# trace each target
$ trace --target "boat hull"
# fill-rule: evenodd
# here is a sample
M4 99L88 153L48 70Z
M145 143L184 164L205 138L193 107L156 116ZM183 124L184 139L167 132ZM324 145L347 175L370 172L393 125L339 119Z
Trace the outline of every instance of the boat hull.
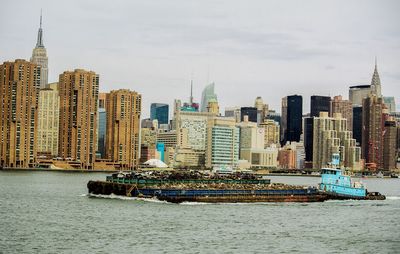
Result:
M274 202L322 202L328 199L327 195L317 194L310 194L308 195L232 195L210 196L166 196L160 195L156 197L160 200L165 201L173 203L192 202L213 203L241 203Z

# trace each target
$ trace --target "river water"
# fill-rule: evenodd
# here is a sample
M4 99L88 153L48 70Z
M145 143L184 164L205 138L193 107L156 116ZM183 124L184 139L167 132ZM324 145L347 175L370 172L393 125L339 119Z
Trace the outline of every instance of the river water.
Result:
M0 253L294 253L400 253L400 179L363 179L370 191L379 191L389 198L384 201L331 201L320 203L205 204L194 203L180 204L170 204L153 200L149 201L123 197L88 197L86 185L88 180L105 180L105 174L91 173L28 172L0 171ZM271 177L273 182L282 182L294 184L316 185L320 178L308 177L277 177Z

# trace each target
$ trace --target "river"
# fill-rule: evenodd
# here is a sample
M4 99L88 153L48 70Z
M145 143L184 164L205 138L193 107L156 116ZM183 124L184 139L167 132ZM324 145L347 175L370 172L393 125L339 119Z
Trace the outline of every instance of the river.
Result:
M104 180L106 175L102 173L21 172L15 171L0 171L0 253L294 253L400 253L400 179L362 179L370 191L378 191L388 196L386 201L331 201L320 203L203 204L196 203L170 204L153 200L149 201L124 197L88 197L86 183L90 180ZM294 184L316 185L320 178L314 177L271 176L272 181Z

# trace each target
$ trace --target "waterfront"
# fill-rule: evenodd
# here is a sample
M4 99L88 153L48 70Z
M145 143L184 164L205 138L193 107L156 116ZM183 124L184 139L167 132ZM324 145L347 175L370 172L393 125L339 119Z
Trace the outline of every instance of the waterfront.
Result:
M86 184L88 180L103 180L107 174L98 173L24 172L8 171L0 171L0 252L9 253L87 253L91 252L150 253L166 252L183 253L269 253L273 252L284 253L296 252L305 253L396 253L400 247L400 179L363 179L370 191L379 191L389 198L384 201L332 201L320 203L211 204L167 204L162 202L137 200L124 197L100 198L90 198L86 195L87 191ZM289 177L271 176L272 182L283 182L291 184L316 184L320 179L316 177Z

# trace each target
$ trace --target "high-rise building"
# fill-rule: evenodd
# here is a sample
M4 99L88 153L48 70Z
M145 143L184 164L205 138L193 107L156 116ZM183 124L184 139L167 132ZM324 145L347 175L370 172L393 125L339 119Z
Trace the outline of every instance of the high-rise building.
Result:
M37 153L48 153L55 157L58 155L59 124L59 106L60 100L58 87L58 83L57 82L48 84L48 88L44 88L40 90L39 94L38 113L38 123L37 146Z
M98 98L98 117L97 124L98 132L97 130L98 135L97 144L97 156L99 156L104 159L105 158L105 154L106 130L106 97L107 93L99 93Z
M304 117L303 120L303 125L304 123L303 129L304 139L305 159L306 162L311 163L312 163L313 159L313 143L314 123L314 117Z
M275 122L280 123L281 123L281 114L277 112L274 110L268 110L268 112L266 116L266 119L274 120Z
M347 127L349 131L353 131L353 111L352 102L348 100L343 100L341 95L338 96L334 96L333 100L331 100L330 105L330 118L331 116L332 118L335 113L339 113L343 116L342 117L347 119Z
M99 100L98 107L100 109L105 109L106 107L106 97L107 93L99 93L99 97L98 102Z
M98 102L99 77L95 72L78 69L72 71L66 71L59 75L60 112L59 129L59 156L75 162L77 167L91 169L95 160L97 146L97 124Z
M157 134L157 137L156 142L159 143L163 143L166 148L172 147L170 148L183 147L187 147L188 141L188 137L187 139L188 134L188 130L184 128L182 128L178 131L174 130L167 131L159 130ZM179 139L179 144L178 142Z
M383 145L383 169L386 170L392 170L396 169L397 159L397 128L396 123L393 119L389 119L385 121L383 137L384 144Z
M384 119L384 110L385 106L382 97L378 97L372 93L371 95L363 100L362 127L362 155L366 162L372 164L372 168L377 167L375 168L382 169L383 167L383 141Z
M342 118L340 113L335 113L333 117L329 117L328 112L321 112L319 117L314 117L314 122L313 127L314 131L313 138L313 169L320 169L327 166L331 160L333 153L340 153L341 157L341 165L351 170L356 171L361 170L361 154L360 147L356 147L356 141L352 137L352 132L347 130L347 118Z
M379 75L377 68L377 60L375 57L375 66L374 71L371 82L371 89L372 93L376 95L377 97L381 97L382 96L381 91L381 83Z
M98 124L97 122L98 132L97 151L99 154L101 158L105 158L106 148L106 132L107 116L106 109L104 108L99 108L98 111Z
M292 95L283 98L282 101L281 127L281 146L285 145L287 141L292 141L299 142L302 131L302 96L298 95Z
M48 84L48 60L46 48L44 47L43 40L42 18L42 14L41 13L40 20L40 26L38 32L36 45L32 52L32 56L30 60L33 63L41 66L41 79L40 88L46 88Z
M220 167L234 167L237 165L239 157L239 139L240 137L239 128L235 126L236 122L233 118L218 117L214 117L208 121L206 140L205 167L209 168Z
M277 168L277 162L278 150L275 144L272 144L266 148L265 143L265 131L270 127L275 126L274 120L268 120L272 122L270 126L268 122L266 125L258 127L257 123L248 121L247 117L246 115L244 121L237 124L240 129L240 154L239 158L242 160L247 160L252 168Z
M362 141L362 118L363 110L362 106L355 105L352 109L353 115L353 122L352 120L353 128L353 136L356 140L356 141L361 147Z
M241 117L241 121L244 121L244 116L248 115L248 119L250 122L254 122L257 123L258 121L258 112L257 108L253 107L241 107L240 111Z
M192 112L198 112L199 110L199 103L195 102L194 103L193 90L193 81L191 81L191 86L190 93L189 102L187 102L183 103L183 105L180 103L180 109L181 111ZM178 101L180 102L180 100Z
M349 91L349 99L355 107L356 106L361 106L362 104L362 100L367 97L371 92L371 86L369 85L358 85L356 86L350 86Z
M208 102L213 99L213 100L217 100L217 96L214 91L215 85L214 83L211 83L204 88L202 92L201 107L201 112L207 112Z
M241 112L240 107L229 107L225 108L225 117L232 117L234 118L236 122L240 122L241 120Z
M200 150L205 151L206 147L206 141L207 123L209 118L214 116L214 114L206 112L199 112L181 111L181 105L179 100L175 101L174 117L173 124L176 130L183 128L187 129L188 133L188 147L196 150ZM177 141L180 143L180 140Z
M168 104L158 103L152 103L150 109L150 119L153 120L158 120L158 124L168 124L169 122L169 106Z
M362 127L362 155L366 162L375 164L378 169L383 169L383 141L384 119L384 111L385 105L382 98L372 94L363 100Z
M311 96L310 112L310 116L313 117L318 117L321 111L322 112L329 112L330 108L330 104L331 98L328 96L322 96L315 95Z
M218 101L215 99L210 99L208 102L207 111L208 113L212 113L214 115L219 116L219 108Z
M264 138L265 148L268 147L273 144L278 144L279 142L279 138L280 128L279 123L273 120L269 119L265 119L262 123L259 124L260 127L264 128L265 135Z
M266 116L267 116L268 112L268 104L264 104L263 100L259 95L255 100L255 106L253 107L257 108L258 114L258 123L262 123Z
M40 72L41 74L40 66L24 60L17 59L13 62L5 62L0 65L0 159L0 166L9 167L29 167L35 162L37 143L37 123L38 115L37 111L38 105L38 96L40 84Z
M139 138L140 128L141 102L141 95L136 92L125 89L118 90L112 90L106 97L107 126L106 145L106 158L117 164L122 168L133 169L138 167L139 163L140 142Z
M396 108L395 99L394 97L383 97L384 102L389 112L390 113L394 113L396 112Z

